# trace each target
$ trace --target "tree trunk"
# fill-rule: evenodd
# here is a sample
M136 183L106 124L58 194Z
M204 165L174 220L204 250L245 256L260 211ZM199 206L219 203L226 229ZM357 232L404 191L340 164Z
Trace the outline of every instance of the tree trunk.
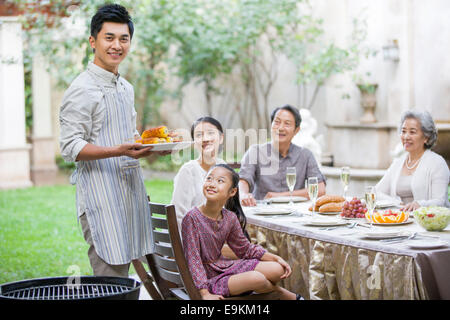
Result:
M321 87L321 85L317 84L316 84L313 94L309 103L307 107L307 109L309 109L310 110L314 104L315 101L317 97L318 92Z
M213 117L212 97L211 93L211 89L210 80L206 80L205 83L205 95L206 103L207 115Z

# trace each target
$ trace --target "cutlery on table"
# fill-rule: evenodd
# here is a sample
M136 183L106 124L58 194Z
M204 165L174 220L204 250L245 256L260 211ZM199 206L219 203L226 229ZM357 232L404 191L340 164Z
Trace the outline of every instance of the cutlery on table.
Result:
M417 232L413 232L410 236L405 236L388 239L379 240L381 241L379 242L390 243L401 242L403 241L410 240L414 239L417 235Z
M425 234L417 234L417 237L423 237L427 238L440 239L440 236L437 236Z
M331 227L321 228L318 229L320 230L324 230L326 231L333 230L340 227L344 227L344 226L351 229L355 227L358 223L356 222L354 222L349 225L343 225Z
M370 226L362 224L358 222L356 222L357 226L367 228L372 228Z
M258 204L263 205L267 205L271 204L272 200L271 202L271 199L265 199L261 200L256 200L257 206Z
M276 215L278 214L270 215L262 215L259 217L268 218L282 218L296 216L295 213L296 212L293 212L289 214Z

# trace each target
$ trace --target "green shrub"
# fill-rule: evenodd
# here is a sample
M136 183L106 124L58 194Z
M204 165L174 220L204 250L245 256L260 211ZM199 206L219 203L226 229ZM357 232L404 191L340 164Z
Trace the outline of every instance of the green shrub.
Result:
M74 170L75 170L76 166L74 162L67 162L59 155L58 154L55 158L55 160L57 167L61 170L65 172L70 172Z

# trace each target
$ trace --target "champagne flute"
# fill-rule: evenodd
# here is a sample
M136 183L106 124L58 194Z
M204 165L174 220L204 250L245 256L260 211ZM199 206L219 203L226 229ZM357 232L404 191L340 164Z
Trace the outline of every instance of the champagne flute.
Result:
M348 167L342 167L341 170L341 176L340 174L341 181L343 185L343 197L346 198L346 194L348 190L349 179L350 175L350 168Z
M318 194L318 178L316 177L309 177L308 180L307 186L308 190L308 194L310 199L312 202L312 215L314 218L315 214L315 206Z
M289 205L293 206L292 195L295 185L296 181L296 167L287 167L286 172L286 182L290 192L290 200Z
M372 227L373 219L373 212L375 208L376 204L376 191L374 186L369 186L365 187L365 200L367 208L369 213L370 221L370 227Z

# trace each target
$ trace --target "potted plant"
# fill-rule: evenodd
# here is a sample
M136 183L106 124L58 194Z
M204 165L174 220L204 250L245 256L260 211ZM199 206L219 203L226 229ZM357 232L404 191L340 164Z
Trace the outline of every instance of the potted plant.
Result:
M376 91L378 87L377 83L366 81L361 77L356 77L356 82L355 80L356 85L360 91L361 95L361 105L364 111L364 113L360 120L361 123L373 123L377 121L374 114L377 102L376 99ZM370 76L369 71L365 75Z

